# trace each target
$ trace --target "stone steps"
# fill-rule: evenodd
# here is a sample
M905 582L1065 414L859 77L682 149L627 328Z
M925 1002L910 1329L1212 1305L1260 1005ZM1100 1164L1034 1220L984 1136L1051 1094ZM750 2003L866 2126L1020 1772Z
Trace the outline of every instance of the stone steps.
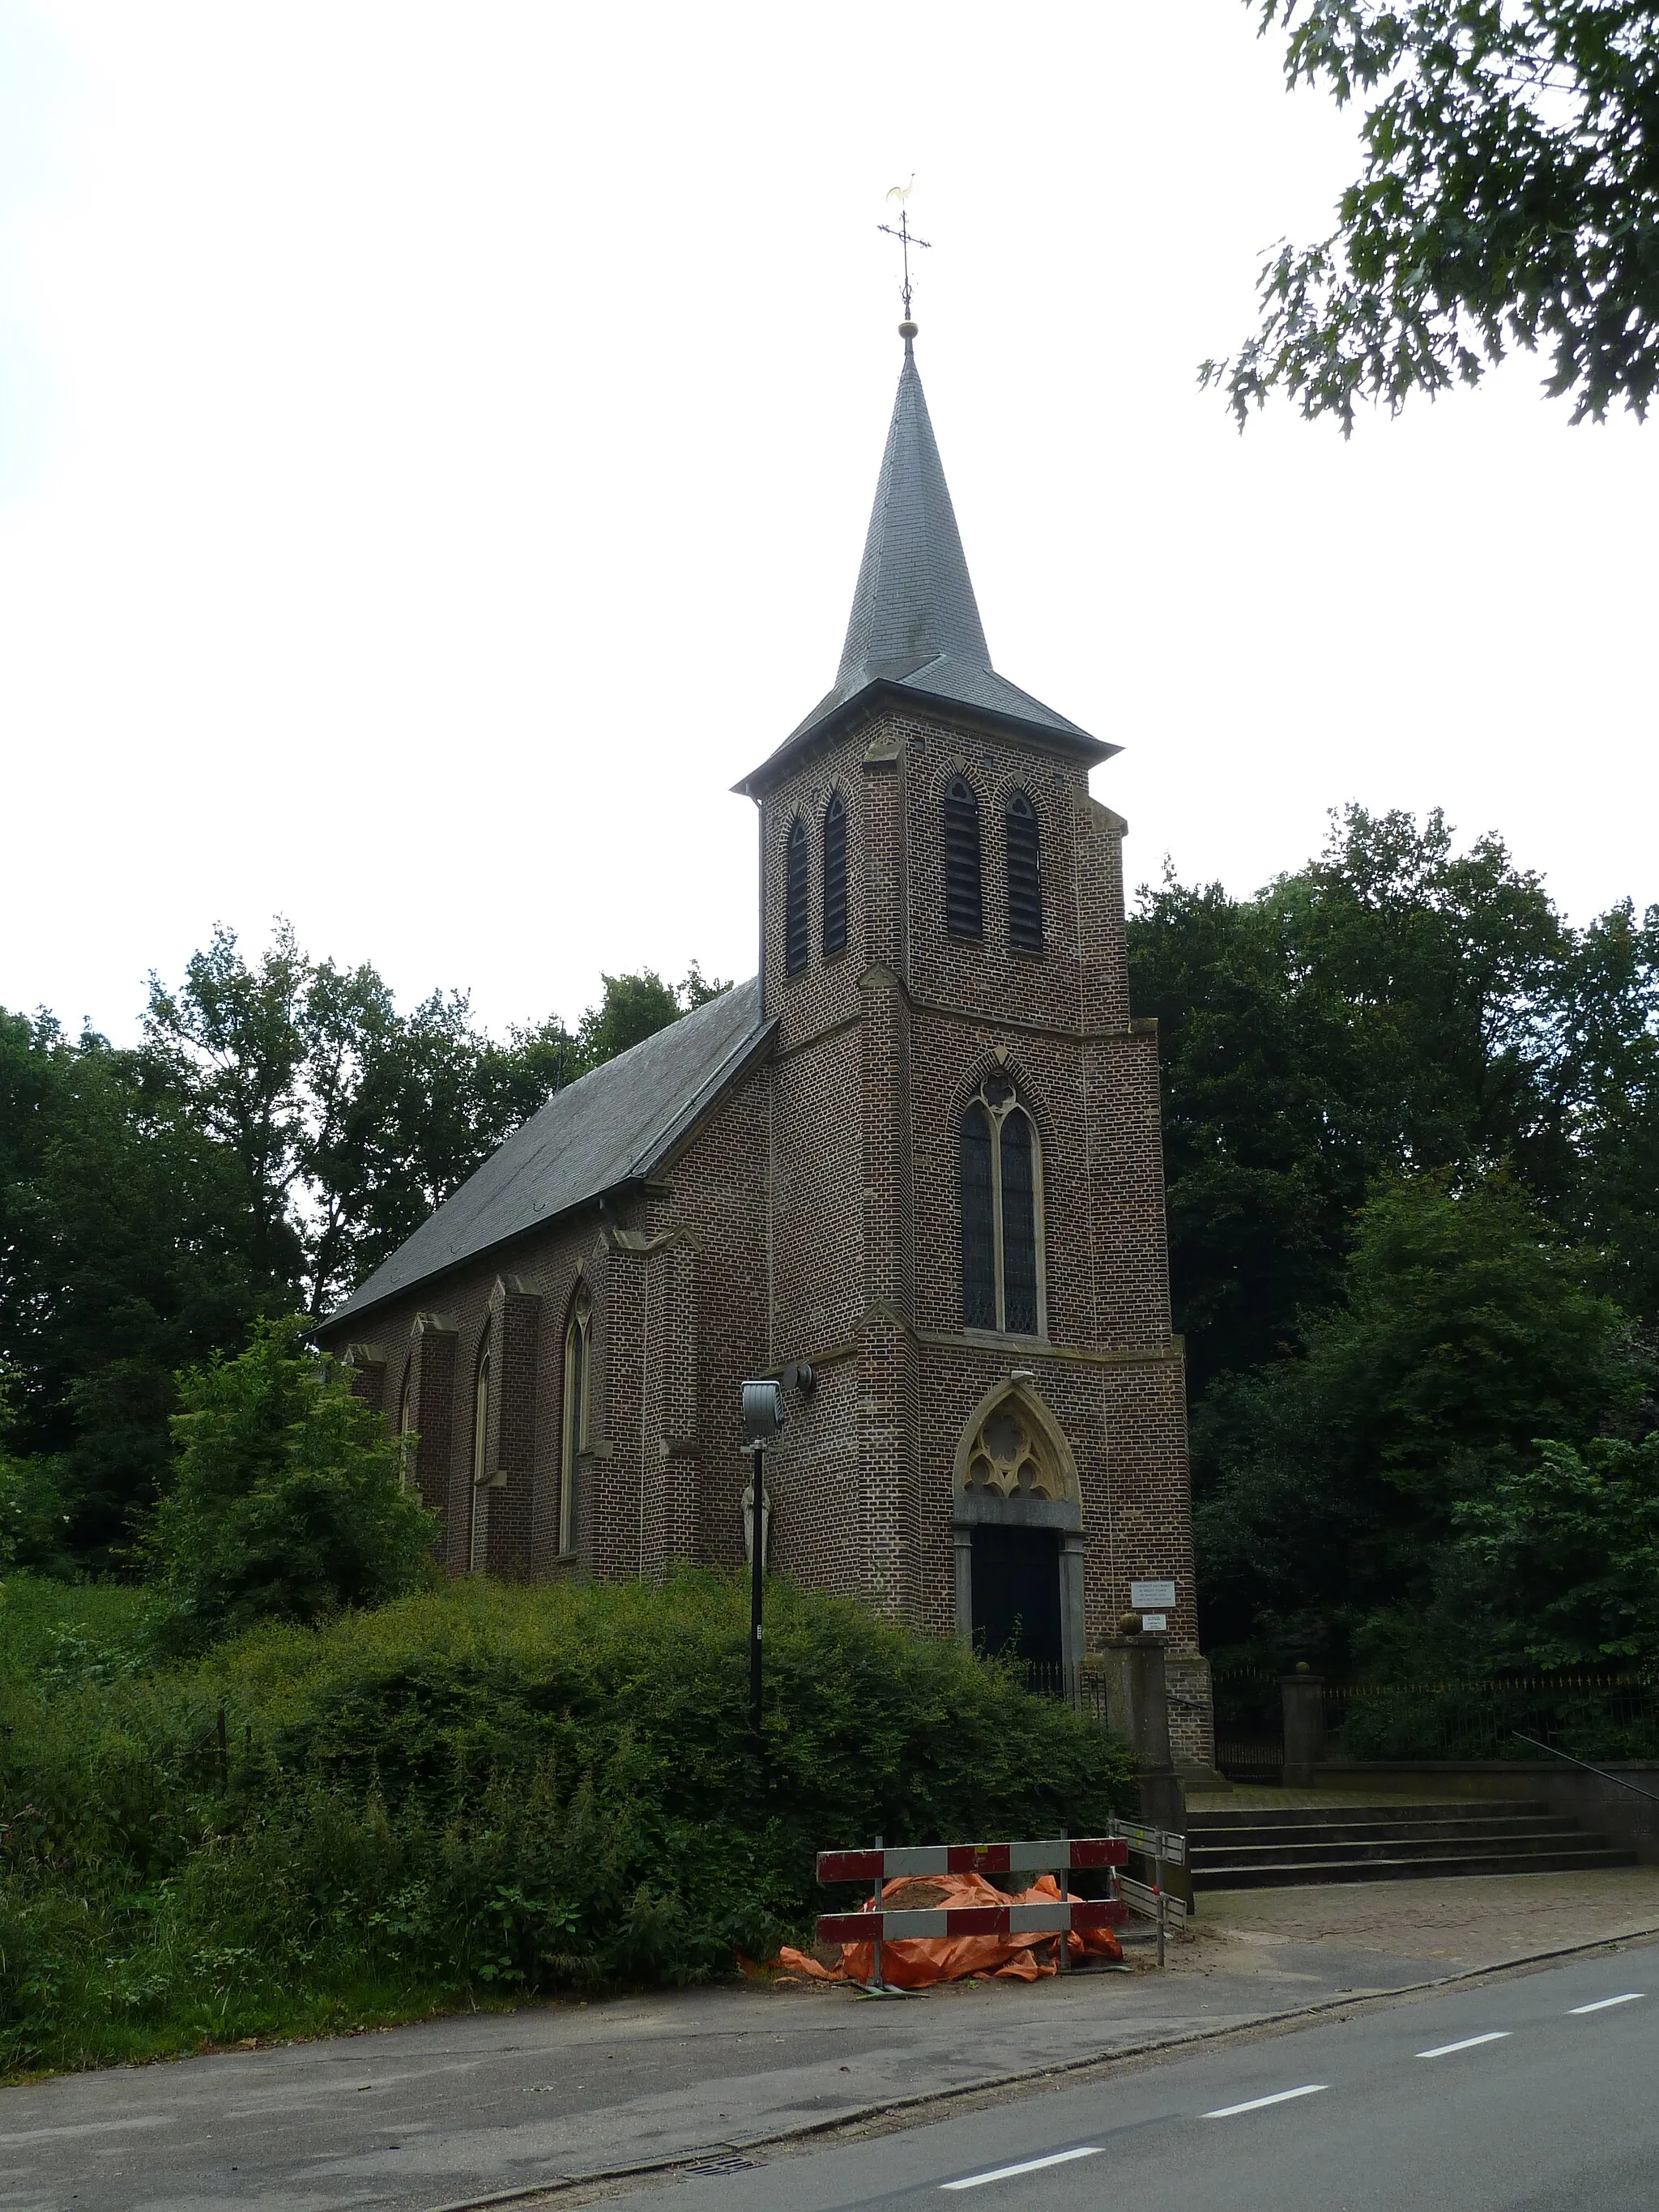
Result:
M1368 1827L1400 1821L1461 1821L1483 1818L1532 1819L1548 1816L1547 1802L1540 1799L1462 1799L1437 1801L1399 1801L1332 1805L1288 1805L1267 1808L1206 1808L1192 1813L1193 1826L1207 1833L1261 1826L1291 1827L1357 1825Z
M1189 1817L1188 1856L1194 1890L1590 1869L1632 1864L1636 1857L1534 1801L1516 1799L1409 1805L1300 1807L1194 1812Z

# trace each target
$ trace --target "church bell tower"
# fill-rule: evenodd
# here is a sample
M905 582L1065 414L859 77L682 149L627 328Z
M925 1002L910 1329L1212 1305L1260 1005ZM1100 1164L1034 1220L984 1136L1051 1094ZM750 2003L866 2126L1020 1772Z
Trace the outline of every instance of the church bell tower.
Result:
M1174 1586L1164 1615L1182 1763L1210 1764L1208 1676L1197 1651L1181 1344L1170 1334L1155 1028L1130 1017L1119 817L1090 794L1089 773L1118 750L1012 684L993 666L926 402L907 315L902 365L840 664L832 689L740 787L760 810L763 1018L777 1024L769 1067L769 1358L811 1363L816 1382L774 1456L778 1566L863 1598L896 1618L1016 1656L1060 1680L1086 1666L1142 1582Z

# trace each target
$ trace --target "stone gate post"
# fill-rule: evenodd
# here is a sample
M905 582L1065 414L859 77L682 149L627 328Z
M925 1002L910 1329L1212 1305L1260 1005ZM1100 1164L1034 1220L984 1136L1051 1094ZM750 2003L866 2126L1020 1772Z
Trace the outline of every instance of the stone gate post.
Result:
M1306 1789L1314 1783L1316 1768L1325 1758L1322 1677L1303 1667L1281 1680L1285 1763L1282 1776L1285 1787Z

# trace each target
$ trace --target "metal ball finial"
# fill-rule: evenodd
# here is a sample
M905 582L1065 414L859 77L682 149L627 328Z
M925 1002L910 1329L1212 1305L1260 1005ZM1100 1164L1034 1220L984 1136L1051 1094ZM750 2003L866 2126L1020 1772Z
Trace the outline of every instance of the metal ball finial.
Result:
M918 325L915 321L908 318L898 325L898 334L908 342L913 339L918 333Z

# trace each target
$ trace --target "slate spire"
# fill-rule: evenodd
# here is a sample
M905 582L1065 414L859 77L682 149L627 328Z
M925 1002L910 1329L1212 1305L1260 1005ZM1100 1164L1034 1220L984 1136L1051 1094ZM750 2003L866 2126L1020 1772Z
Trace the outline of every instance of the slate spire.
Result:
M869 695L896 691L944 708L973 709L976 720L1040 733L1092 762L1116 751L1002 678L993 667L915 356L915 325L901 324L905 350L843 648L834 687L767 761L736 787L757 795L806 740L824 732Z
M990 672L990 658L915 356L913 337L906 334L902 368L836 682L836 691L848 691L877 676L908 677L924 661L943 657Z

